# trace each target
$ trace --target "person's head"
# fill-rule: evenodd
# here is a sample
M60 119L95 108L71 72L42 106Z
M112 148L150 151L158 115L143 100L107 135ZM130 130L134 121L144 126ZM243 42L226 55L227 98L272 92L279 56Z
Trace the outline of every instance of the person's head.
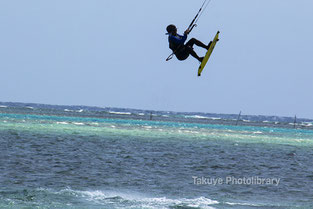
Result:
M172 25L168 25L166 29L168 33L169 34L173 34L174 36L177 32L177 29L175 25L171 24Z

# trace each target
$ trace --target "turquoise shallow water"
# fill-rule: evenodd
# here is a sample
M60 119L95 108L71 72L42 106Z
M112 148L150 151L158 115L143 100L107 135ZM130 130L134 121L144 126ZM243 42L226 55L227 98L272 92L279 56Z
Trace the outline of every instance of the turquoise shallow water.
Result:
M313 130L306 128L293 128L293 126L271 124L253 121L235 126L231 119L205 119L206 115L197 114L191 116L180 113L148 112L136 110L89 110L83 107L71 107L61 108L57 106L21 105L8 104L0 106L0 208L313 208L313 194Z

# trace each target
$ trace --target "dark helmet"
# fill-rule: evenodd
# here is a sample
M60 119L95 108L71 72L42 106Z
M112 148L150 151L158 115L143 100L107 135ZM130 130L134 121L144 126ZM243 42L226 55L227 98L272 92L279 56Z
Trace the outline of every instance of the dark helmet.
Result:
M172 25L168 25L166 29L168 33L171 33L177 30L177 29L175 25L171 24Z

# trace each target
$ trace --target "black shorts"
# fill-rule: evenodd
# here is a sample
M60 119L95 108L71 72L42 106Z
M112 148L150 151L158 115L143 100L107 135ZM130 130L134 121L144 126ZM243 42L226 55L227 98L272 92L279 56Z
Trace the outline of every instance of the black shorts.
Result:
M187 59L190 53L187 47L191 47L189 46L183 45L185 46L180 47L182 48L178 50L175 54L178 60L183 60Z

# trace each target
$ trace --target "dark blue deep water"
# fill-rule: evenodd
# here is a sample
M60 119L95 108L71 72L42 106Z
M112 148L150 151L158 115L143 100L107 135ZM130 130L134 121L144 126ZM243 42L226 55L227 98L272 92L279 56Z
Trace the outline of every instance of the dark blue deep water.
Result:
M182 209L207 208L313 208L313 136L312 121L303 119L299 119L297 124L293 124L293 118L257 116L241 116L238 122L236 115L226 115L195 113L183 113L75 106L59 106L13 103L0 103L0 208L61 208L92 208L96 209L119 208L173 208Z

